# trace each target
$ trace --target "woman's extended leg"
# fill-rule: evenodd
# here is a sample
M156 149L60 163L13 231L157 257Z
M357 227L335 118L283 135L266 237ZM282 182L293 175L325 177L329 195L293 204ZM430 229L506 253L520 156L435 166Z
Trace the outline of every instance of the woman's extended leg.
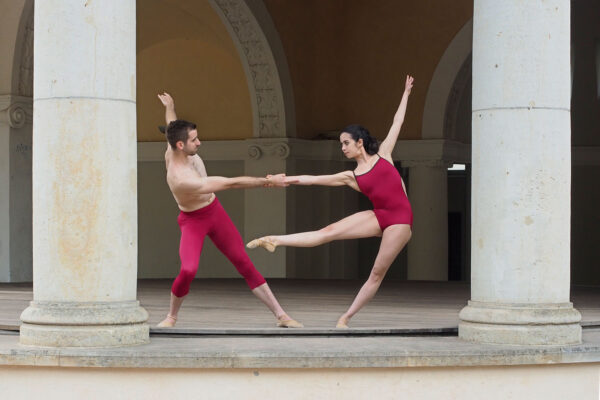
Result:
M247 248L253 248L261 246L272 252L278 246L307 247L313 247L336 240L353 239L377 236L381 236L382 233L373 210L369 210L356 213L317 231L306 232L286 235L278 235L266 236L249 242Z
M400 224L389 226L383 233L380 248L369 277L358 293L350 307L339 319L337 325L338 328L347 328L348 321L365 305L373 298L379 287L391 264L409 240L411 236L411 229L409 225Z

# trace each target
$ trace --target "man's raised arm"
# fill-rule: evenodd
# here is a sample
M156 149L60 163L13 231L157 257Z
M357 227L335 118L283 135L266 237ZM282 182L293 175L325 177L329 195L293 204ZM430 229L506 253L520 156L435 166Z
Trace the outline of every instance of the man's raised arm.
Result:
M158 97L162 103L165 107L165 120L168 127L169 123L177 119L175 111L174 102L173 98L167 93L165 92L162 94L158 94Z

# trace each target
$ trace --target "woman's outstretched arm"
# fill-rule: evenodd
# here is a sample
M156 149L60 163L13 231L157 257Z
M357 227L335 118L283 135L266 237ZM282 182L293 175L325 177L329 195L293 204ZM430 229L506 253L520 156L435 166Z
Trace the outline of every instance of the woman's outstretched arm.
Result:
M311 185L334 186L342 186L346 185L351 187L356 190L359 190L353 175L352 171L345 171L331 175L309 175L287 176L284 181L286 183L298 185Z
M404 92L398 109L394 117L392 125L384 141L380 144L379 151L383 157L391 160L391 155L399 135L404 119L407 107L408 98L411 92L413 85L414 77L407 75Z

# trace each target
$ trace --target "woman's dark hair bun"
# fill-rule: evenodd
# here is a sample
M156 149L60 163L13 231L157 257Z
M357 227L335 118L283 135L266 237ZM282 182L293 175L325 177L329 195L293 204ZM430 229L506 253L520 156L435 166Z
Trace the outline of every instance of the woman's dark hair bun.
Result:
M352 136L353 140L357 141L362 138L363 142L363 145L368 154L372 155L377 153L379 149L379 145L376 139L372 137L367 129L362 126L358 124L351 124L346 127L341 131L347 133Z

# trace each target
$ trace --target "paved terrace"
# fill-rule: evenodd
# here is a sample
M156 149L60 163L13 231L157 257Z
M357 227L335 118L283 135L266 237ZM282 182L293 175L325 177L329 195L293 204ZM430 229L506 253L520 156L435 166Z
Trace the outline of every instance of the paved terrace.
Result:
M151 343L139 346L107 349L49 349L29 348L18 344L18 317L32 298L31 284L0 284L0 365L17 365L177 368L315 368L506 365L600 362L600 287L572 287L572 302L583 314L584 343L573 346L504 346L467 343L457 338L458 313L469 297L469 284L454 282L422 282L386 281L377 296L352 322L350 330L331 329L338 317L345 309L360 286L361 281L307 280L268 280L286 311L306 325L305 329L291 330L274 328L274 319L266 309L249 291L242 280L203 279L195 281L179 316L180 321L176 329L151 329ZM164 280L139 281L138 298L150 314L150 322L153 327L167 312L170 281Z

